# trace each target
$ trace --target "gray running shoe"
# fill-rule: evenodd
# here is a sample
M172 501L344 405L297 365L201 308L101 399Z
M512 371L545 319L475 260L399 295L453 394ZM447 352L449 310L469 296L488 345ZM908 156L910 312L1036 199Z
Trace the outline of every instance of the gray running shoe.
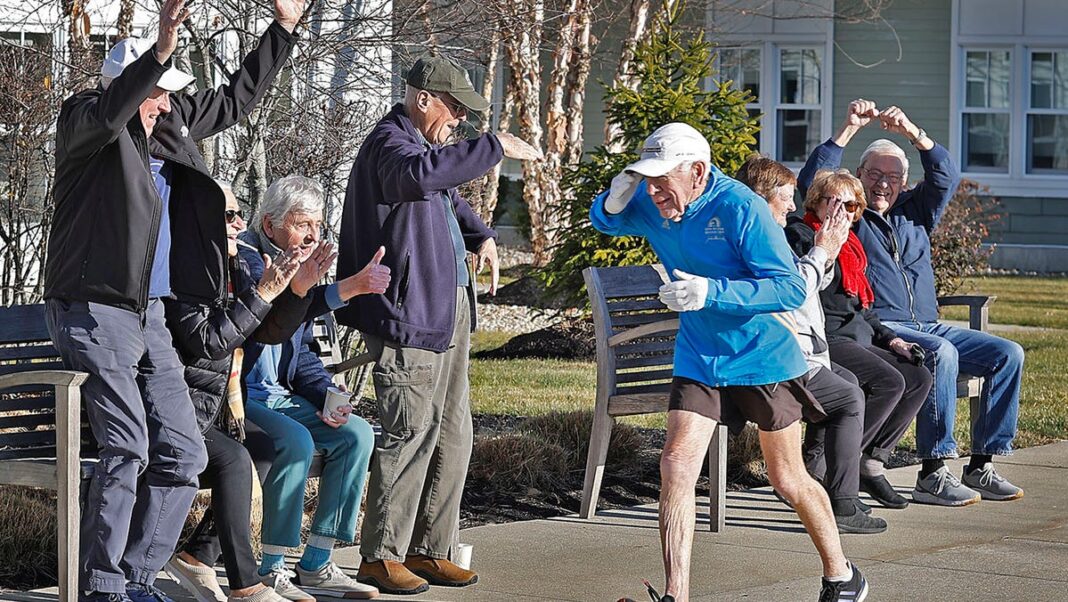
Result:
M296 576L294 572L284 568L280 568L263 577L261 581L263 584L274 590L276 594L287 600L294 602L316 602L316 599L310 594L302 590L292 583L291 579Z
M223 592L218 582L215 570L211 567L194 565L187 562L175 554L169 559L164 568L165 573L181 586L185 590L193 596L197 602L226 602L226 596Z
M378 589L374 586L362 583L347 575L333 562L329 562L321 568L315 571L304 570L298 563L296 567L296 583L302 588L313 594L327 596L350 599L369 599L376 598L379 594Z
M1007 501L1022 498L1024 494L1023 490L1009 482L996 472L992 463L986 462L981 468L968 472L967 467L963 469L962 480L964 484L978 492L984 500L1001 501Z
M942 466L934 472L923 478L917 477L916 485L912 493L913 500L918 503L956 507L969 505L977 503L981 500L980 494L961 483L946 467Z

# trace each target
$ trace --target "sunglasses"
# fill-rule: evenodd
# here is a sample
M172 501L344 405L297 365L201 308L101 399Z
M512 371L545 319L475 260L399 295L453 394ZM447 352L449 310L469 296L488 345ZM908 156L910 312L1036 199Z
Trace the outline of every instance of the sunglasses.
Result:
M226 209L224 213L226 223L230 224L234 222L238 218L244 219L244 215L242 209Z
M458 102L451 101L441 94L434 93L430 93L433 97L437 98L450 110L451 114L458 115L466 115L467 111L466 107Z
M842 203L843 207L849 212L854 212L860 207L860 203L856 201L848 201ZM824 202L830 203L835 197L828 196L824 196L819 199Z
M898 185L903 182L904 174L899 172L885 172L875 169L863 168L866 176L872 182L877 183L885 179L890 185Z

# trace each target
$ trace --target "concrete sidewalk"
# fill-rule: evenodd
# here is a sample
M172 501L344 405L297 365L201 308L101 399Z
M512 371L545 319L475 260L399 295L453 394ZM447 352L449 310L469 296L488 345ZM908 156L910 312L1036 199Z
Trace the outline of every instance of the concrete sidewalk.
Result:
M960 509L913 505L903 511L874 510L891 524L885 534L842 536L847 555L863 569L871 585L870 601L985 600L1068 601L1068 441L1020 451L998 463L1000 472L1027 492L1022 500L1004 503L986 502ZM483 582L465 589L433 588L423 596L379 598L385 600L498 602L548 600L584 602L612 602L623 596L647 600L639 579L645 577L661 588L663 584L655 505L601 512L593 522L570 517L465 529L461 540L474 545L474 566ZM708 523L700 516L694 544L692 597L694 601L732 600L777 601L815 600L818 594L820 563L795 513L777 501L769 487L727 495L727 529L719 535L699 530ZM911 490L917 472L914 467L889 471L888 478L901 493ZM359 561L354 548L337 552L339 564L354 571ZM54 593L36 592L0 598L39 601L55 600ZM951 461L952 470L959 475L963 461ZM178 593L173 584L159 583L168 591ZM707 499L698 498L703 511Z

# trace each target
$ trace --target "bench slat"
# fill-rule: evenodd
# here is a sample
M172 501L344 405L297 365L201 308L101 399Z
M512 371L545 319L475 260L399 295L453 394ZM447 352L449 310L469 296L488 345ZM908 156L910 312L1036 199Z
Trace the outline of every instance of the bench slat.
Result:
M674 336L670 337L668 340L664 340L663 333L645 338L637 339L618 345L613 348L616 357L620 358L627 355L635 355L651 353L664 353L669 352L673 353L675 347ZM649 340L651 339L662 339L660 340Z
M28 363L17 363L0 365L0 375L4 375L19 372L32 372L46 370L62 370L65 368L60 360L52 361Z
M670 381L657 383L625 386L617 387L616 394L625 396L637 394L656 393L667 394L670 389Z
M612 314L627 311L667 310L666 306L660 301L658 296L654 296L647 298L620 300L612 301L607 303L608 311Z
M614 331L619 332L635 326L666 320L677 319L677 313L669 311L634 313L611 316L611 327Z
M668 394L664 393L653 393L622 395L616 395L609 398L608 403L608 413L613 416L618 416L665 412L668 408Z
M598 268L597 272L606 299L626 297L645 296L656 294L663 281L657 270L652 266L627 266L625 267L614 267Z
M45 459L53 465L53 474L56 460L55 461L57 451L53 441L53 445L40 445L32 447L25 447L10 449L6 449L0 448L0 461L35 459ZM52 482L42 483L38 486L47 487L51 489L56 488L53 480ZM6 470L6 465L0 465L0 471Z
M45 409L54 410L55 406L55 398L51 388L44 389L38 385L34 392L47 392L46 394L34 396L24 396L14 397L6 399L0 398L0 412L32 410ZM8 395L12 390L4 390L0 397Z
M673 366L674 362L674 358L673 354L663 354L659 355L649 355L632 358L618 359L616 362L617 370L622 369L656 366Z
M39 342L46 342L50 340L45 321L44 304L0 307L0 344Z
M40 412L40 413L0 416L0 431L13 428L34 428L47 425L54 426L56 421L56 417L54 412Z
M7 447L15 448L22 447L29 447L49 445L55 445L56 439L56 434L55 430L36 430L34 431L0 433L0 448Z
M673 369L669 369L653 370L645 370L633 372L621 372L616 374L616 380L617 384L632 383L665 380L670 380L673 376Z
M4 347L0 348L0 362L16 360L39 359L58 359L58 353L51 343L45 344L37 344L14 347Z

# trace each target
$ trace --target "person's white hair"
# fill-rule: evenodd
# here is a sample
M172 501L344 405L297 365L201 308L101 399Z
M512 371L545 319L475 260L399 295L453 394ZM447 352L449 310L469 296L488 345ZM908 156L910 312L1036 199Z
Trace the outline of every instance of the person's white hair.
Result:
M258 208L252 223L252 228L258 232L263 232L263 219L269 215L272 225L276 228L281 228L286 216L290 213L313 213L324 209L324 194L322 186L315 180L299 175L288 175L271 184Z
M903 167L903 174L907 177L909 169L909 160L904 150L895 143L887 139L877 139L870 144L863 152L860 158L859 166L863 168L866 164L867 160L873 155L877 155L887 154L895 156L901 160Z

